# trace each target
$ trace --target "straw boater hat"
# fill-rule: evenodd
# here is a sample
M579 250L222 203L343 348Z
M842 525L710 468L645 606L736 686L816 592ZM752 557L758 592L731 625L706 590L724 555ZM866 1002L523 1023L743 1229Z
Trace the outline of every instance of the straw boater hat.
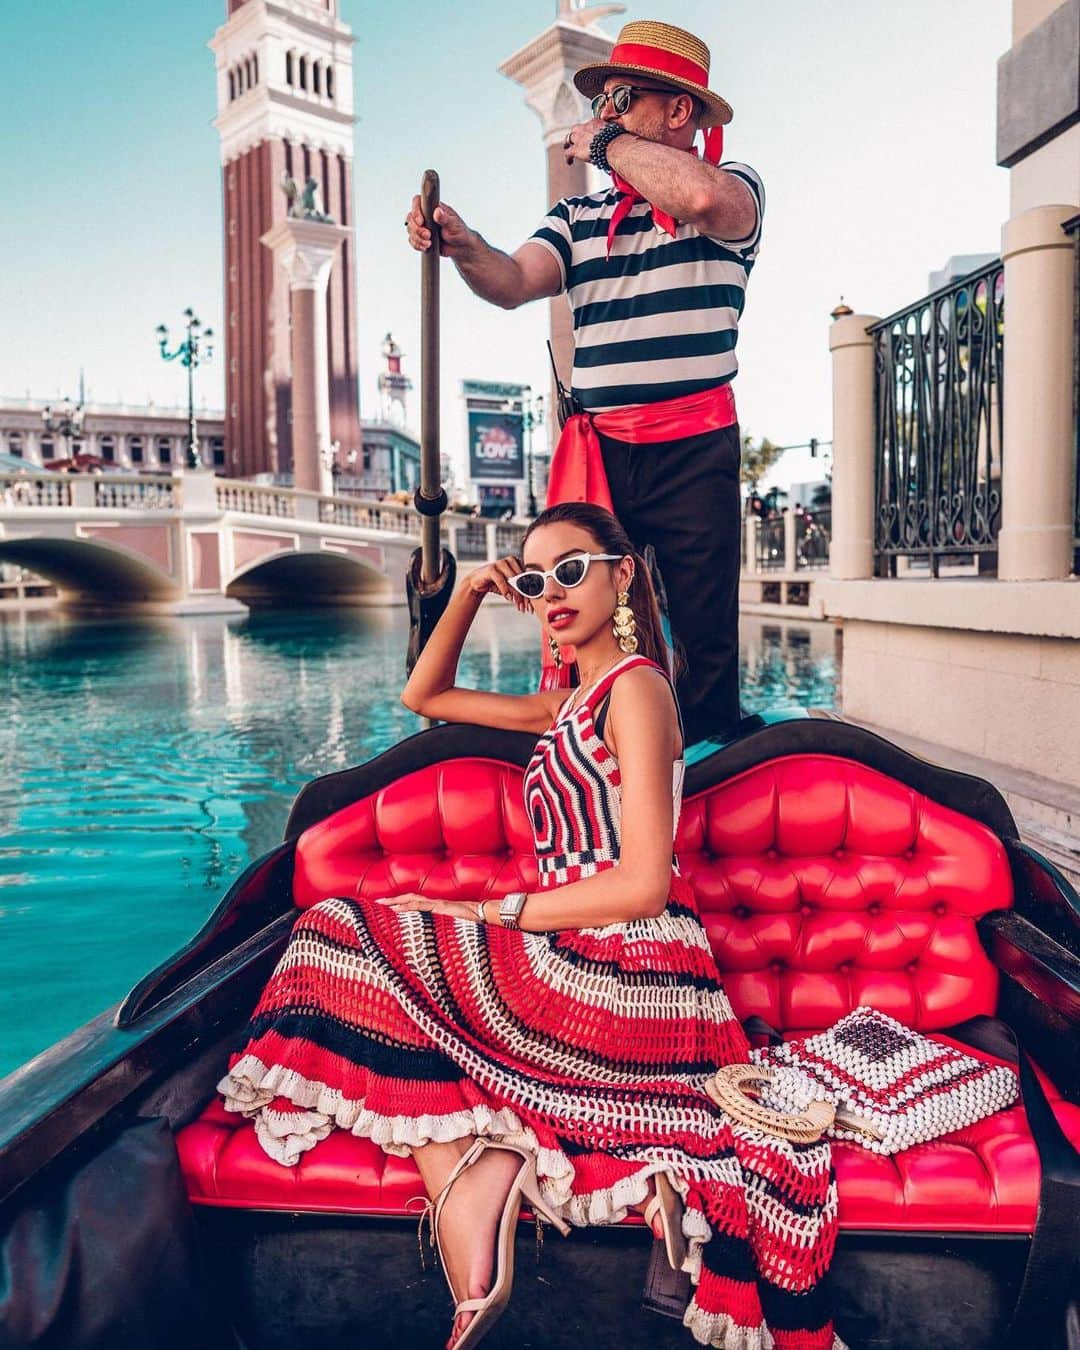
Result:
M647 76L691 94L704 105L702 128L724 125L732 121L733 111L725 100L708 89L710 49L694 35L677 27L656 21L638 21L626 24L620 32L608 61L584 66L574 77L575 87L590 100L601 92L608 76L624 73Z

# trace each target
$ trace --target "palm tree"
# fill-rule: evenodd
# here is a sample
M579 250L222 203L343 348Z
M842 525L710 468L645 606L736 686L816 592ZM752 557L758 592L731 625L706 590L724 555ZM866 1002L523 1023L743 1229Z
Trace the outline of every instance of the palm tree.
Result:
M757 495L759 482L780 458L785 451L764 437L755 445L751 435L748 431L742 438L740 481L748 490L750 496Z

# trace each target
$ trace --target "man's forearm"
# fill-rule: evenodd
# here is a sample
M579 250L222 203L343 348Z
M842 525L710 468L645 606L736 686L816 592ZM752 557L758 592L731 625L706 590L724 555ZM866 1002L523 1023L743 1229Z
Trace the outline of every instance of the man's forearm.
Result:
M733 239L743 238L753 227L753 209L746 186L737 178L685 151L628 134L614 138L607 148L607 158L612 167L652 204L680 220Z
M512 309L521 305L525 299L522 273L518 263L507 254L490 246L479 234L473 231L469 247L453 256L453 260L461 276L472 291L486 301L506 309Z

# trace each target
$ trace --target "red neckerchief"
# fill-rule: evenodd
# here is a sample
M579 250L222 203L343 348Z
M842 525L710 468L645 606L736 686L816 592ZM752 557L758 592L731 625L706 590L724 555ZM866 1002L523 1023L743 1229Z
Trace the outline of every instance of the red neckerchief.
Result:
M622 194L610 219L607 235L607 256L609 257L619 226L628 215L635 204L646 200L630 183L613 171L612 175L615 188ZM723 129L719 126L706 129L703 133L704 141L703 160L714 165L718 164L722 155ZM656 227L674 238L679 224L674 217L649 203L649 207ZM690 152L697 155L697 147L692 147Z

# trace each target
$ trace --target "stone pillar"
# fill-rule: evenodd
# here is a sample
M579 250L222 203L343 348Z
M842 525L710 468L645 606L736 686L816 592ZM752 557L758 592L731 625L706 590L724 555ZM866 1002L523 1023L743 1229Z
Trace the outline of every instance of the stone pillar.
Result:
M744 521L745 543L745 559L742 570L744 576L754 576L758 573L757 558L757 542L759 523L758 518L752 511L748 511Z
M1077 205L1033 207L1010 220L1003 227L1002 252L1005 268L1006 319L1003 385L1002 524L999 536L999 578L1011 580L1039 580L1068 577L1072 569L1074 480L1073 378L1075 337L1073 307L1075 259L1073 242L1060 225L1078 212Z
M828 333L833 373L833 443L832 530L830 552L830 575L837 579L857 579L873 577L874 565L874 341L865 329L877 321L877 316L846 313L835 319Z
M584 65L608 59L614 41L596 25L598 19L623 10L624 6L617 4L571 6L570 0L559 0L557 21L501 64L498 71L524 87L527 103L541 120L547 172L546 205L550 205L565 196L584 194L588 189L586 166L579 162L567 166L561 150L563 140L570 127L591 117L587 102L573 86L573 75ZM568 305L564 294L550 299L550 335L558 374L569 387L573 361L573 329ZM557 434L557 420L554 415L548 419L549 443ZM553 385L551 408L556 408Z
M783 511L784 568L785 572L794 573L797 566L796 521L794 509L787 507Z
M350 231L331 223L288 217L260 238L287 272L290 290L291 352L291 401L294 487L327 495L332 493L329 378L327 359L327 289L335 255Z

